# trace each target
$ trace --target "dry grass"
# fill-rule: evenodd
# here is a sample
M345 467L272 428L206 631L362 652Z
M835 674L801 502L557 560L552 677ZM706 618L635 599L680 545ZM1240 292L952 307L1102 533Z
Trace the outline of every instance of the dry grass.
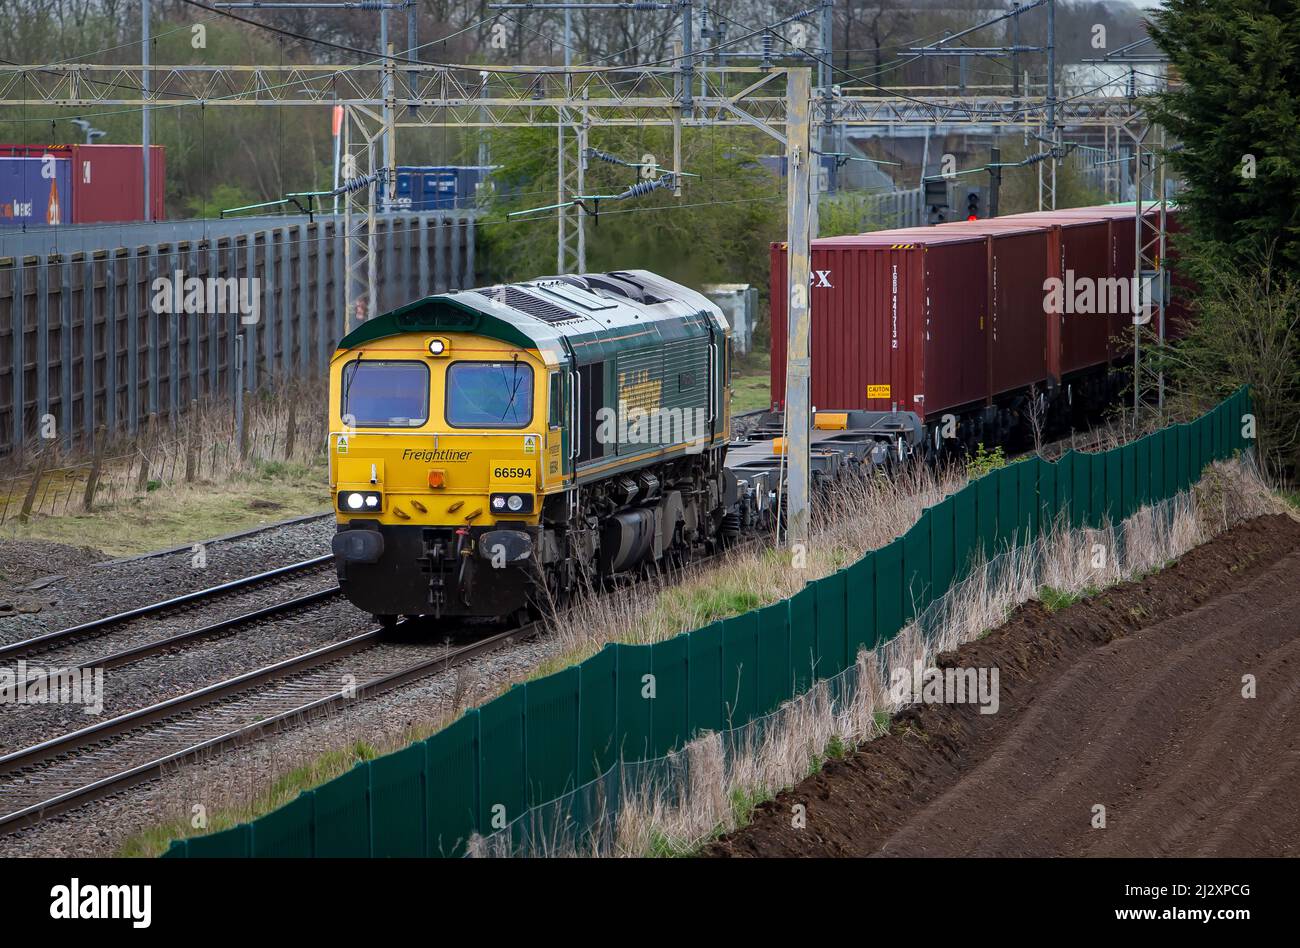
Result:
M887 719L900 709L887 689L893 670L932 665L936 654L952 650L1002 624L1013 609L1049 587L1069 601L1160 568L1233 525L1256 516L1287 511L1289 507L1263 482L1251 461L1215 463L1193 490L1155 507L1142 509L1117 528L1070 530L1060 523L1035 543L1015 549L973 569L969 577L875 653L861 652L853 666L755 722L725 734L707 733L659 762L623 764L604 779L621 783L621 808L605 818L595 834L576 840L556 831L534 835L523 855L674 855L691 853L707 842L746 823L754 805L814 773L828 756L838 756L885 731ZM510 845L508 832L473 840L471 854L482 856L522 854ZM570 798L548 813L548 825L561 826ZM579 792L590 798L592 787Z
M810 539L801 555L785 549L750 546L736 549L721 559L655 578L649 583L582 598L574 607L548 620L547 635L560 644L559 653L527 676L537 678L586 659L611 642L642 644L658 642L710 623L788 598L808 583L857 562L867 552L885 545L909 529L926 509L963 487L967 480L958 468L938 472L918 464L893 480L884 478L850 483L816 506Z
M84 499L93 459L84 453L65 454L52 445L43 463L33 460L29 469L0 477L0 531L13 538L73 543L120 555L172 546L277 520L327 510L330 504L325 465L325 429L324 394L320 385L291 385L272 394L249 395L246 444L241 448L230 405L217 402L191 408L173 427L162 421L130 438L117 438L104 446L104 456L91 510L85 510ZM34 478L39 477L30 515L24 523L20 514Z

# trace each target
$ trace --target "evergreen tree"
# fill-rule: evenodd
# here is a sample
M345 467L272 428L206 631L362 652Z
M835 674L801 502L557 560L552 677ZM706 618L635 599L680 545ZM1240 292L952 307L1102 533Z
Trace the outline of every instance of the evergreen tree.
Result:
M1197 256L1213 252L1242 262L1266 253L1277 267L1300 274L1300 99L1300 0L1169 0L1153 15L1152 36L1171 61L1171 76L1179 87L1158 97L1153 116L1181 146L1167 156L1187 187L1179 199L1191 235L1181 245L1192 252L1189 264L1198 277Z

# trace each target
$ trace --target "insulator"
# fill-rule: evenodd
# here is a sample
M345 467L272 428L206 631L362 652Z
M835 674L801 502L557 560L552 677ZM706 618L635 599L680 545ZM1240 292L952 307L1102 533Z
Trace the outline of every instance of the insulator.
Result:
M634 163L623 160L612 154L588 147L585 151L585 155L589 158L593 158L613 164L623 166L634 167L639 166Z
M376 175L368 175L347 180L339 189L339 193L351 193L367 187L378 180L382 176Z
M667 186L663 183L671 177L667 175L655 180L639 182L635 184L617 197L624 199L642 196L662 187Z

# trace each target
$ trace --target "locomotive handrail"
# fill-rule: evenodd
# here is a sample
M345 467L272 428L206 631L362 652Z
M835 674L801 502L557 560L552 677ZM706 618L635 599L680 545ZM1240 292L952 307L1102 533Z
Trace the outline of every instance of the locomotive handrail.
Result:
M571 400L572 404L571 413L573 433L571 453L571 459L576 460L581 454L581 436L582 426L579 413L581 406L581 381L580 374L576 368L572 371L573 379L573 388L571 392Z

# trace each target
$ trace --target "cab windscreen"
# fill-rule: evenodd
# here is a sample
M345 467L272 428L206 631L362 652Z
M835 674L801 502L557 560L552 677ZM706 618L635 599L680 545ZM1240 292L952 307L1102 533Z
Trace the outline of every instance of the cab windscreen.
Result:
M513 362L458 362L450 366L447 375L446 418L451 426L465 428L522 428L531 422L533 410L533 369L525 363Z
M341 415L346 422L357 427L420 427L428 421L430 400L429 394L430 374L428 366L422 362L355 359L343 366L342 383Z

